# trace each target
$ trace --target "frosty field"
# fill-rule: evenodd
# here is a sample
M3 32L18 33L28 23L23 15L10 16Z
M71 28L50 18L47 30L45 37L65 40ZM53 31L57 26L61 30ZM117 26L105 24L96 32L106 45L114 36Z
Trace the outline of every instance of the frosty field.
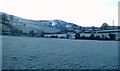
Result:
M47 38L43 38L25 37L19 37L7 36L3 36L2 39L2 67L3 69L7 68L20 69L29 69L33 68L42 69L114 69L118 68L118 41L106 41L88 40L77 40L63 39Z

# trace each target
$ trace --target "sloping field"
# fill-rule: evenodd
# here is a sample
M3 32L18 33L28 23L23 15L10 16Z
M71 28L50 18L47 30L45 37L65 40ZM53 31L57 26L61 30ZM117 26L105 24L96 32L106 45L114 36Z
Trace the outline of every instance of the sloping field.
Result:
M2 59L3 57L2 62L3 68L26 69L34 68L41 69L114 69L118 68L118 42L116 41L105 41L87 40L75 40L63 39L45 38L24 37L17 37L7 36L3 36L2 39L2 56L3 54Z

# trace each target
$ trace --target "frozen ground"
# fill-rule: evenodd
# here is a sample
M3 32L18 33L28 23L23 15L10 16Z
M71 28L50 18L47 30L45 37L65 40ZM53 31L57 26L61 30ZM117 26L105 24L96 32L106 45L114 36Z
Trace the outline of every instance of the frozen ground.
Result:
M75 40L63 39L45 38L24 37L17 37L7 36L3 36L2 39L2 54L3 52L2 62L3 68L26 69L36 68L39 69L114 69L118 68L118 41L105 41L87 40Z
M2 68L2 36L0 34L0 71Z

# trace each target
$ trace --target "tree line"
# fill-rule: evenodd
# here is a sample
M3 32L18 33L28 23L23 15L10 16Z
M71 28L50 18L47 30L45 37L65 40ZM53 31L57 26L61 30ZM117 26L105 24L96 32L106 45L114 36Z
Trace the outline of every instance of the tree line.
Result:
M94 36L96 35L93 33L88 37L87 37L84 35L81 36L80 33L76 33L75 35L75 39L80 39L93 40L116 40L116 35L111 33L108 34L108 36L106 36L102 34L100 35L102 36L98 35Z
M37 33L36 34L34 30L30 30L28 33L24 32L22 31L24 30L15 29L11 29L11 31L10 32L6 32L2 31L2 35L7 35L18 36L22 36L35 37L44 37L44 34L46 34L42 31L41 31Z

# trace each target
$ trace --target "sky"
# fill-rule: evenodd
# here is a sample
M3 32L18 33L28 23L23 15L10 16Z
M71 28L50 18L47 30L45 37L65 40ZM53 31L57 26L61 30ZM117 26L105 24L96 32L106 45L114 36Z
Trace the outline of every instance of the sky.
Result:
M0 12L3 12L17 16L28 19L37 20L51 20L58 19L63 20L67 22L74 23L81 26L94 26L99 27L104 23L108 23L110 26L113 25L113 19L114 21L114 25L118 26L118 4L119 0L0 0Z

